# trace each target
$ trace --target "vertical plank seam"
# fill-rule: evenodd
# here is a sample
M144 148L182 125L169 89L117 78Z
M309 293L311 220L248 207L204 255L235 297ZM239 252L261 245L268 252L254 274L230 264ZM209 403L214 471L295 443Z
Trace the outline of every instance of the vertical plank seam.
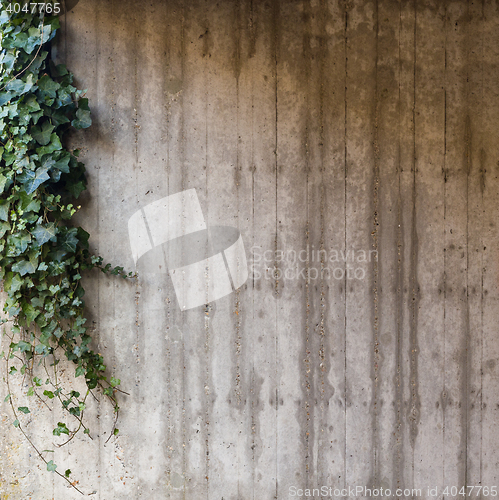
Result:
M417 166L416 127L417 85L417 0L414 0L413 4L414 14L414 26L413 49L414 56L413 79L413 113L412 117L413 125L413 165L412 170L413 184L412 188L411 255L411 316L410 329L411 371L410 382L411 404L410 418L411 426L412 462L412 484L415 485L415 453L416 437L418 432L419 408L418 385L418 341L417 337L418 317L418 304L419 288L417 280L418 247L417 234Z
M275 165L275 214L276 218L275 225L275 255L277 255L278 207L278 45L279 41L278 32L279 0L274 0L273 7L274 56L275 86L275 145L274 149ZM278 475L278 436L279 430L277 414L278 412L279 388L278 356L279 348L278 321L278 302L276 299L275 308L276 313L275 320L275 368L276 372L275 403L276 441L275 490L275 499L277 500L279 492ZM275 293L278 294L277 283L276 279Z
M250 380L251 416L251 461L252 471L251 475L252 479L252 500L255 500L255 488L256 470L255 455L256 441L255 437L256 431L256 418L255 401L257 397L255 393L256 386L255 381L255 331L253 330L251 350L252 356L252 364ZM254 131L254 87L252 84L251 91L251 140L250 144L251 180L252 230L252 248L255 248L255 170ZM252 292L251 296L252 302L252 325L255 325L255 276L252 265ZM250 17L251 29L253 29L253 25L254 9L253 0L250 0ZM250 74L252 83L254 77L253 64L250 64Z
M97 203L96 232L100 240L100 203ZM101 275L97 279L97 310L99 310L101 286L102 280ZM99 169L97 175L97 182L96 193L100 193L100 183L101 169ZM98 460L99 466L99 470L102 470L102 459L101 446L99 447ZM100 142L101 129L99 127L97 131L98 139L97 138L99 144ZM96 318L98 328L100 333L100 313L98 318ZM97 403L98 413L101 414L100 399ZM101 483L99 476L98 480L99 488L99 498L102 498L100 493L101 489L100 487ZM100 107L99 94L97 91L97 102L98 110ZM99 45L100 38L100 29L97 38L97 42ZM67 14L65 12L64 16L66 25L66 18ZM99 437L100 435L100 421L99 419ZM113 149L113 161L114 159L114 147ZM98 55L96 53L96 60L98 59ZM111 8L112 10L113 3L111 3ZM112 113L114 110L114 106L111 111ZM67 43L67 37L65 41ZM99 445L100 445L100 438L99 440ZM100 53L100 50L97 52Z
M134 126L134 143L135 163L134 167L135 179L135 189L139 186L138 178L139 166L139 150L138 146L139 136L139 128L137 127L138 117L139 99L138 92L139 86L138 63L138 33L136 29L134 29L133 38L133 51L134 55L133 68L133 86L134 96L133 94L134 108L133 120ZM138 321L136 332L137 336L136 340L137 350L136 358L137 368L138 398L139 402L141 400L140 393L141 395L140 377L139 373L140 357L142 351L141 344L144 335L140 336L140 322ZM140 294L137 294L137 315L140 316ZM113 185L116 185L114 179L114 168L113 170L112 177L113 181ZM113 461L116 461L115 454L113 454ZM138 489L140 497L140 484ZM137 192L136 197L138 203L138 194ZM113 306L114 304L114 293L113 295ZM138 468L140 472L140 464Z
M309 488L310 468L310 427L311 423L310 410L311 385L310 378L311 371L310 366L311 362L310 357L310 313L310 265L309 252L307 251L306 267L307 271L305 283L305 351L304 355L305 399L304 403L305 421L305 488ZM309 249L310 241L310 215L309 198L310 159L309 138L310 116L310 92L306 92L306 99L305 128L304 144L305 150L305 180L306 214L305 239L306 243L305 248ZM303 6L307 19L303 24L304 35L303 36L303 45L308 44L302 48L307 68L307 77L308 89L312 83L311 79L312 67L310 60L313 55L309 52L311 40L307 32L307 24L308 20L312 18L311 12L306 12L305 9L310 10L311 6L310 1L306 1ZM311 25L309 29L313 29Z
M320 53L319 95L320 105L320 158L321 176L320 199L320 223L321 277L320 316L320 327L319 331L320 337L319 359L320 381L321 418L320 427L320 431L317 449L317 471L318 487L322 484L327 484L326 478L322 477L321 464L321 452L324 446L324 434L326 425L325 414L325 374L326 370L325 341L325 311L326 307L325 294L325 283L323 272L325 265L324 259L325 247L325 218L324 213L325 209L324 158L325 153L324 148L325 139L324 128L324 84L325 62L327 46L327 36L326 19L327 13L325 0L321 0L320 4L321 10L321 14L320 18L321 22Z
M464 374L464 475L463 482L466 487L468 483L468 449L469 427L469 402L470 352L470 341L469 337L470 327L469 281L469 187L469 183L472 165L471 161L472 147L472 138L471 121L469 115L469 95L470 91L469 84L469 72L470 56L469 52L471 19L470 8L470 0L467 1L466 32L465 36L466 44L466 83L465 87L466 111L467 112L465 129L466 139L465 149L466 153L466 253L466 286L465 333Z
M236 183L237 225L240 230L240 191L239 187L242 176L240 172L240 152L239 148L240 120L240 90L239 81L241 70L241 40L242 32L241 9L241 2L237 2L236 5L236 101L236 166L235 179ZM234 292L235 310L235 325L236 343L235 347L236 367L236 404L240 409L242 404L241 391L241 355L242 349L241 324L240 295L240 289L238 288ZM237 455L238 459L237 466L237 493L239 498L241 498L241 493L240 474L241 462L240 457L242 448L244 453L244 441L241 437L245 435L244 430L245 422L241 419L239 424L241 430L238 435L238 439ZM225 253L221 252L225 261L226 259ZM231 282L232 278L229 272Z
M347 117L348 109L347 95L348 73L348 10L346 4L344 4L345 15L344 32L344 45L345 67L344 98L344 237L345 253L347 248L347 187L348 165L347 137L348 123ZM344 458L343 487L347 486L347 448L348 444L347 425L347 277L345 272L344 283L344 374L344 387L343 391L344 413Z
M482 484L482 475L483 471L482 467L483 441L483 367L483 348L484 326L484 276L485 272L484 265L484 255L485 249L482 235L481 244L481 257L480 266L481 280L481 293L480 310L481 314L480 321L481 325L480 338L480 447L479 470L479 484ZM484 5L484 0L482 0L482 15L481 19L482 25L481 50L481 109L480 118L483 119L484 111L484 33L485 29L483 25L485 20ZM484 203L484 199L485 181L483 182L484 188L481 192L482 213L483 213ZM486 166L484 160L482 176L485 176Z
M393 465L394 469L394 477L398 488L400 487L403 468L402 460L403 436L401 443L402 427L402 422L401 413L403 402L403 389L402 384L401 369L403 322L403 257L404 253L402 227L402 195L401 190L402 178L401 155L401 130L402 126L401 119L401 47L402 21L402 2L399 9L398 52L398 127L397 164L398 184L397 215L398 223L396 244L397 248L397 318L396 347L395 386L396 401L395 410L396 427L395 428L395 446L396 452L394 455L395 460Z
M252 499L255 500L255 487L256 471L255 454L256 442L255 438L256 430L256 418L255 401L258 396L255 393L256 386L255 381L255 331L252 329L251 342L252 361L250 387L251 401L251 456L252 478ZM255 171L256 167L255 162L255 92L253 84L251 87L251 150L250 154L251 162L251 198L252 218L251 222L252 230L252 243L251 248L255 248ZM252 308L252 325L255 326L255 275L253 265L252 268L252 291L251 296ZM251 25L253 28L253 18L254 14L253 5L253 0L250 0L250 11ZM253 63L250 67L251 82L254 80Z
M373 401L373 434L372 438L373 456L372 472L373 482L373 488L377 487L378 475L378 389L379 367L380 358L379 351L379 328L378 311L379 293L378 289L379 283L379 277L378 258L373 261L373 353L373 393L372 397ZM374 123L373 188L373 244L374 249L378 255L379 211L379 185L380 181L379 166L379 158L380 154L379 149L378 130L379 108L378 81L379 45L379 9L378 0L375 1L375 79L374 102Z
M446 398L447 394L446 387L446 350L447 346L446 339L447 293L447 253L446 249L447 239L447 146L447 55L447 19L448 13L447 11L448 5L446 0L445 5L445 11L444 28L445 32L444 43L444 155L443 159L444 189L444 258L443 287L443 381L442 406L442 462L443 468L442 472L443 480L443 484L446 484L445 476L446 452L445 440L446 432Z
M167 461L165 470L167 479L167 484L171 486L173 456L177 450L174 450L174 432L177 437L177 430L174 426L172 418L173 406L172 402L177 394L177 388L172 386L172 345L171 340L167 340L165 344L166 378L166 420L165 439L166 455ZM164 106L166 118L165 128L166 160L166 189L169 196L170 194L170 177L171 163L170 152L171 144L170 139L171 135L170 130L171 102L166 100ZM168 334L171 328L172 313L171 300L169 300L170 290L167 295L166 304L166 329ZM167 63L171 66L172 55L171 44L168 37L165 42L165 52ZM162 91L166 92L166 71L162 83ZM164 14L165 18L169 17L168 5L164 4L165 10ZM165 269L167 269L167 257L164 253ZM182 477L185 478L185 474L182 470Z
M181 338L182 370L182 439L183 444L182 449L182 464L185 479L187 475L187 427L186 404L186 371L185 367L186 353L185 338L183 334ZM181 92L179 96L180 116L180 150L181 176L181 191L185 191L185 127L184 98L185 92ZM180 65L181 79L183 87L185 88L185 57L186 53L185 38L185 0L181 0L181 14ZM182 495L184 500L186 500L187 490L187 482L184 480ZM182 332L185 332L185 315L181 315Z
M210 308L208 305L203 316L204 322L205 343L204 347L205 373L204 392L205 398L205 421L204 425L205 431L205 464L206 498L208 500L210 496L210 468L211 464L210 453L210 396L211 392L210 383L210 344L211 340L210 329ZM210 93L210 83L208 63L209 59L209 48L203 54L204 62L203 66L205 117L204 115L205 135L205 193L206 219L209 220L209 208L210 208L208 191L209 163L209 131L208 104ZM208 47L208 37L214 36L210 29L208 17L209 11L209 1L205 0L205 12L206 16L205 21L205 47ZM209 279L207 273L206 292L208 291Z

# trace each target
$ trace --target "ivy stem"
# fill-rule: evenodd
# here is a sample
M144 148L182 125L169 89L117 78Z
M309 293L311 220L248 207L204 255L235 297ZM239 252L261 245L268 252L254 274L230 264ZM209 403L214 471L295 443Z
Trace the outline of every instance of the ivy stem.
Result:
M13 399L12 394L10 389L9 370L9 364L8 360L12 351L10 347L9 348L6 366L7 366L6 373L6 381L8 392L11 396L9 397L9 401L13 414L15 418L18 423L18 428L29 443L43 462L48 466L48 462L33 442L27 433L24 429L19 419L13 403ZM67 477L56 470L52 472L54 472L68 483L68 484L82 495L85 494L67 478Z

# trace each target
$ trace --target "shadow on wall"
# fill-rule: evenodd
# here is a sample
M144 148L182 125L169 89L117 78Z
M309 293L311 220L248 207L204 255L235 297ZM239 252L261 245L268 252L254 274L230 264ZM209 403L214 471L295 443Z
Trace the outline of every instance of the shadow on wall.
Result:
M79 0L63 0L59 3L63 4L61 6L61 15L73 9L79 2Z

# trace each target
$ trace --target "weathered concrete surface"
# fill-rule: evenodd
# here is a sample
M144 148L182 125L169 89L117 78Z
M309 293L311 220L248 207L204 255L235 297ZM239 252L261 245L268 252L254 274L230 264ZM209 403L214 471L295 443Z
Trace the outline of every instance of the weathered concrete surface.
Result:
M97 499L286 499L291 488L346 487L422 488L422 498L429 498L427 488L466 485L496 486L499 481L498 279L499 69L499 8L496 2L437 1L175 1L83 0L63 18L64 31L57 45L57 57L68 64L88 93L94 114L93 128L75 140L83 146L91 184L79 220L91 232L93 248L111 262L133 268L126 223L136 210L167 195L195 187L208 223L239 227L250 259L267 251L266 267L282 266L272 252L304 251L300 268L310 268L310 277L272 279L259 264L243 289L204 308L180 312L170 280L164 275L142 275L134 284L95 275L86 279L88 309L109 367L131 396L121 398L120 436L105 444L112 420L106 408L95 405L89 418L96 440L82 439L56 454L55 462L71 468L82 489ZM46 472L5 416L2 421L1 499L65 500L80 497ZM321 249L334 259L336 252L378 252L378 260L330 263L331 274L319 273L327 264ZM35 429L51 416L41 410L31 427L45 449L53 447ZM361 279L340 278L346 266Z

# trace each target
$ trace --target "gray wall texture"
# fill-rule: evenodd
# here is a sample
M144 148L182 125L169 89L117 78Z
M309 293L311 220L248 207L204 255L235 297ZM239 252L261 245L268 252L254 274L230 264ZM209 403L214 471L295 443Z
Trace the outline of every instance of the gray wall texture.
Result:
M91 234L92 247L107 260L134 270L127 226L129 216L152 201L194 187L208 223L240 228L252 273L243 288L207 306L181 312L169 276L143 273L132 283L95 273L86 277L88 312L100 351L130 396L121 396L120 435L106 443L113 422L109 406L93 402L87 419L94 439L85 436L58 450L41 429L58 418L40 405L27 427L40 447L53 449L60 469L71 468L80 488L96 499L184 499L235 500L291 498L297 488L366 486L409 489L400 498L433 498L426 488L438 488L438 498L463 498L444 487L499 485L498 279L499 71L499 7L496 1L297 0L183 1L83 0L62 18L63 29L54 51L76 74L79 86L87 88L95 122L90 130L73 139L83 149L90 186L82 201L79 221ZM66 500L81 497L45 468L15 429L7 405L2 414L1 499Z

